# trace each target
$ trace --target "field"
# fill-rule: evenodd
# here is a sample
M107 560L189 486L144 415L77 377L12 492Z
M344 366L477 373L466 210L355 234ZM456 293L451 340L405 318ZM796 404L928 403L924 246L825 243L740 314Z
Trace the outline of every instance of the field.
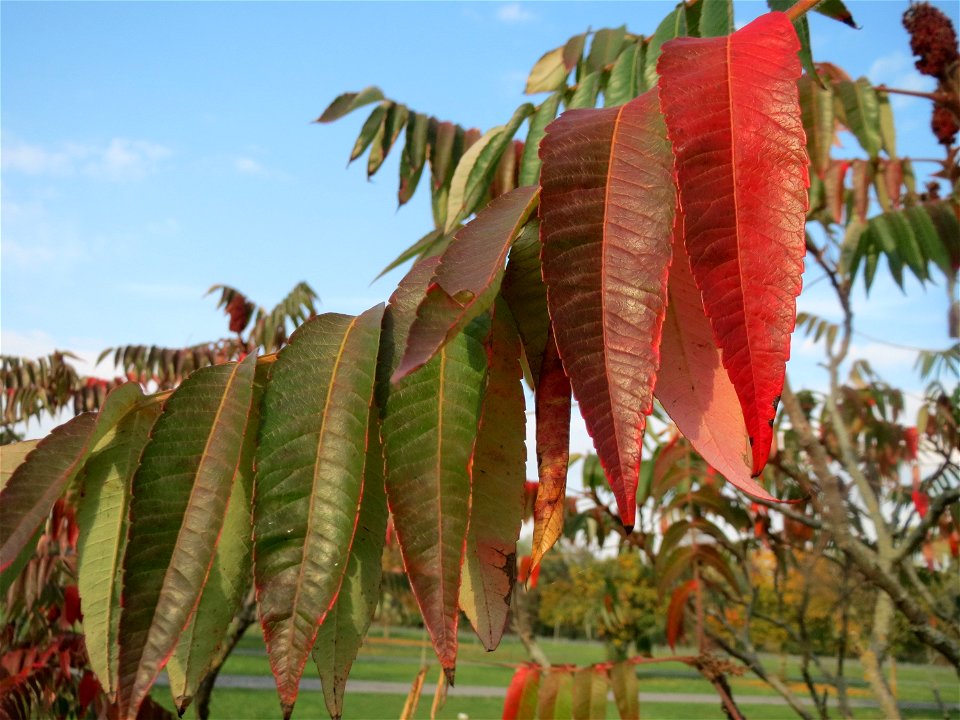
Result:
M409 685L423 663L430 666L416 718L429 718L433 694L440 672L426 638L421 631L391 629L388 636L374 626L350 675L354 687L348 690L343 717L370 720L399 717ZM437 718L483 720L502 717L503 694L514 672L511 665L525 660L524 649L514 637L507 637L495 653L486 653L472 634L463 632L457 670L457 683ZM218 720L233 720L279 717L279 706L262 640L252 629L226 664L212 699L212 716ZM708 720L725 718L710 685L685 665L665 663L638 667L642 719ZM946 703L960 703L960 687L952 670L946 667L897 664L896 689L905 718L943 718L931 705L935 686ZM735 697L750 720L777 720L797 717L767 686L749 674L731 680ZM602 644L577 641L542 639L541 644L551 661L582 666L605 660ZM314 667L308 663L293 718L297 720L319 720L328 718ZM768 668L786 678L801 697L807 697L797 657L766 657ZM870 694L857 662L847 662L850 699L857 705L869 703ZM878 708L861 706L854 709L856 720L883 720ZM165 688L157 688L153 697L172 708ZM607 707L607 718L618 717L612 700ZM960 720L960 713L953 711L950 720Z

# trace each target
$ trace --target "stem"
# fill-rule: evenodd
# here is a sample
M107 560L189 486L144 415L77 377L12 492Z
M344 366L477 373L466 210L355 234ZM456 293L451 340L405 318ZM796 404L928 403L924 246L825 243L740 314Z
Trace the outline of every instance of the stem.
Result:
M785 13L790 20L794 22L816 6L821 0L798 0L793 6L788 9Z
M886 85L875 86L875 90L879 92L884 92L890 94L898 94L929 99L935 102L941 102L947 98L946 94L941 92L927 92L887 87Z

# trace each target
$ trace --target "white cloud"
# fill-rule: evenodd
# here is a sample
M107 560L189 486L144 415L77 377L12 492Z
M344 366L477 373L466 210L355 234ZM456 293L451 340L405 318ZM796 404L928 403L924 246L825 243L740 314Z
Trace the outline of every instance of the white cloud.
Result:
M256 175L264 173L264 168L260 163L253 159L248 157L239 157L234 160L234 170L243 174Z
M503 23L514 24L529 22L538 18L533 12L523 7L520 3L507 3L499 7L496 14L497 19Z
M159 163L171 155L169 148L152 142L122 138L113 138L105 145L86 145L74 143L64 143L55 148L46 147L17 140L5 143L0 154L0 162L4 171L36 176L47 176L62 177L77 175L113 181L139 178L155 170Z
M930 78L926 78L916 70L913 59L905 52L900 49L889 54L877 58L872 64L867 74L873 84L884 84L890 87L895 88L916 91L928 92L933 90L934 81ZM891 102L894 108L904 108L920 101L919 98L901 95L891 95Z

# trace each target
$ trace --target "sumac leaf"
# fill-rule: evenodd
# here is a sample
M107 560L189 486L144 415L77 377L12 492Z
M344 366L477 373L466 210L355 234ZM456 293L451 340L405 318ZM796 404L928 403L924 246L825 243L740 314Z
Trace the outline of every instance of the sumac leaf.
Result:
M660 349L661 359L655 394L680 431L703 458L730 482L752 496L773 499L750 475L750 456L747 433L736 392L722 365L720 351L713 343L712 331L704 312L701 297L691 274L688 262L681 252L682 245L678 230L674 242L675 259L671 267L668 289L669 300Z
M574 673L573 688L572 720L593 720L606 717L607 695L608 689L606 672L601 666L592 666L578 670Z
M525 409L520 362L520 343L514 322L505 303L498 301L492 316L490 335L486 344L489 368L472 464L472 499L460 598L460 605L487 651L496 650L506 626L516 574L516 547L521 525L525 486Z
M513 191L495 200L470 223L458 232L442 256L408 335L404 356L391 381L396 382L424 365L472 320L490 307L500 287L510 246L535 208L538 196L538 187L528 186Z
M123 560L122 611L119 624L118 695L120 718L134 718L195 610L208 577L222 529L229 496L239 470L244 436L249 428L256 357L250 354L244 362L205 367L189 376L168 399L152 430L133 480L129 516L129 534Z
M647 416L652 410L653 388L659 358L658 347L665 306L675 195L671 169L671 155L655 96L652 91L619 108L565 113L549 127L540 150L544 161L540 210L543 272L558 351L616 498L623 524L630 529L634 523L641 444Z
M628 662L620 662L614 664L609 671L610 683L619 715L622 720L639 720L640 716L639 709L639 698L638 683L635 664Z
M33 449L12 473L0 492L0 553L0 570L6 569L21 555L67 486L78 474L91 451L98 443L143 395L135 383L127 383L114 390L98 414L83 414L56 428Z
M681 206L684 212L684 239L691 266L727 370L740 400L753 449L752 474L760 474L771 448L773 419L784 379L803 267L808 175L796 80L800 73L795 32L785 14L769 12L727 38L678 39L666 44L659 66L661 103L674 150Z
M540 720L566 720L570 718L572 713L572 697L573 675L569 670L556 668L546 668L541 681L538 697L537 716Z
M387 510L383 479L383 461L379 433L379 419L374 411L370 419L367 454L364 470L364 483L358 522L343 581L336 601L320 626L312 654L320 676L326 707L333 719L342 716L345 688L350 670L369 627L380 598L382 567L382 557L387 521Z
M80 528L77 563L78 585L84 609L83 629L90 665L111 701L115 698L118 685L118 637L121 608L122 565L128 530L128 518L131 483L150 432L162 409L161 402L152 402L127 413L105 439L104 445L93 453L84 468L82 495L77 506L77 521ZM130 387L140 390L134 383Z
M697 579L692 579L677 587L672 594L667 610L666 627L666 639L670 648L675 650L677 643L683 633L684 612L690 593L696 590L698 583Z
M521 665L515 672L506 692L502 716L503 720L533 720L536 714L538 690L540 683L540 667L535 665Z
M437 261L433 259L415 264L392 297L384 322L384 337L378 372L378 404L381 409L387 496L407 574L442 667L452 681L456 656L461 572L469 515L471 484L469 463L473 454L486 372L485 340L489 323L480 315L422 368L394 385L388 381L397 368L407 332Z
M524 228L513 244L501 288L501 294L508 304L516 322L522 343L531 388L535 388L538 382L550 324L546 298L546 288L543 284L540 259L539 220L533 218Z
M536 408L536 437L539 480L534 508L534 533L531 552L531 564L538 566L543 556L556 542L562 534L565 507L564 503L569 454L569 445L571 410L571 395L570 382L565 373L559 357L553 336L550 332L535 396Z
M372 399L383 306L379 305L356 317L330 313L316 317L300 327L277 357L263 402L260 439L256 457L254 513L254 572L261 623L283 710L288 717L296 698L300 679L320 625L335 600L345 572L359 514L368 439L368 421Z
M336 120L363 106L383 99L382 91L374 86L370 86L358 92L344 93L334 99L317 120L317 122L326 123Z

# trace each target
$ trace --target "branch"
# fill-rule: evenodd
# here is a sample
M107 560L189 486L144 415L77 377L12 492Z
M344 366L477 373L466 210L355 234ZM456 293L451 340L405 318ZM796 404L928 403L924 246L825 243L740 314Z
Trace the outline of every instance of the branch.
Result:
M942 102L948 99L947 93L939 92L926 92L895 88L891 88L881 84L873 88L878 92L884 92L890 94L897 94L923 98L929 99L935 102Z
M785 13L790 20L794 22L816 6L821 0L798 0L798 2L788 9Z

